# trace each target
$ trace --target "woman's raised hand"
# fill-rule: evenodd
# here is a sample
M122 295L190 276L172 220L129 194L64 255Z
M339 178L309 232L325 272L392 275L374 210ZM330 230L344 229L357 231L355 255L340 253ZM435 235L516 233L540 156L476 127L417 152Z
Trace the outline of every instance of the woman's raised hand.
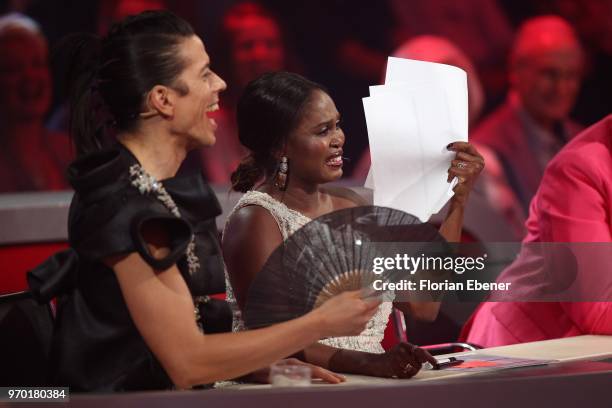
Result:
M449 183L455 176L458 179L458 183L453 190L455 193L453 200L461 204L465 204L469 193L472 189L476 179L483 169L485 165L484 159L472 144L465 142L455 142L448 145L446 149L457 152L455 158L452 162L448 172L448 179Z
M311 312L318 319L321 332L323 337L333 337L358 335L365 329L366 325L376 312L381 303L381 300L367 299L363 299L363 291L348 291L333 297Z

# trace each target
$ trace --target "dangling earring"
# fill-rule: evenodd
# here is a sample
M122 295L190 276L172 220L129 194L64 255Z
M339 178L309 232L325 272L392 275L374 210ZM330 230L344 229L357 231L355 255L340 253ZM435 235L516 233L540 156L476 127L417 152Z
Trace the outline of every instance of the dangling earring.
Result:
M280 191L285 191L287 186L288 168L289 170L288 163L288 159L286 156L282 156L279 164L278 169L275 180L275 185Z

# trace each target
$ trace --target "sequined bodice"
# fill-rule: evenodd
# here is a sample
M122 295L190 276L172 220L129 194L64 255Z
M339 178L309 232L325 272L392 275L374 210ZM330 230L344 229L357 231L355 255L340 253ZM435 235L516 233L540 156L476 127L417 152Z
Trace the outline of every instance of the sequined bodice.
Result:
M246 206L255 205L262 207L269 211L277 223L282 236L284 240L312 219L290 208L266 193L255 191L248 191L240 200L228 216L227 221L231 218L234 212ZM358 336L330 338L321 341L321 343L338 348L377 353L384 353L381 343L392 307L392 302L383 302L378 311L368 323L366 329ZM233 291L226 272L227 300L230 304L234 313L233 326L234 331L246 330L234 296Z

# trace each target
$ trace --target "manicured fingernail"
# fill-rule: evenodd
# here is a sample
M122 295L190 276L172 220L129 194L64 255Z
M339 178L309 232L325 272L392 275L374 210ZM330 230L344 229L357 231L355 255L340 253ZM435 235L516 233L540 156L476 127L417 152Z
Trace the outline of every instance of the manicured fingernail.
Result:
M454 143L449 143L446 147L447 150L450 150L452 148L453 144Z

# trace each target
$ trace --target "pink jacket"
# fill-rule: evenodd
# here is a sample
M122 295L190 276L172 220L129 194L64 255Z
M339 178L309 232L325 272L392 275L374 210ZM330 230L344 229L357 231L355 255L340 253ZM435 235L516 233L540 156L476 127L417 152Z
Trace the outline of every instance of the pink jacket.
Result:
M583 132L562 149L548 165L537 193L530 205L530 214L526 224L528 232L524 242L612 242L612 114ZM545 303L502 303L488 302L480 305L464 329L469 342L488 347L585 334L612 334L612 303L603 302ZM610 274L601 278L601 284L612 288L612 263L609 267Z

